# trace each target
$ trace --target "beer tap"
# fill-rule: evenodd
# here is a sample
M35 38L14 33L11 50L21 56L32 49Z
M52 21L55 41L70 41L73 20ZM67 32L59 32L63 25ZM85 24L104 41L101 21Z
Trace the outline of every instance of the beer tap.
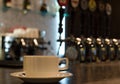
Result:
M62 21L64 16L65 8L62 7L65 6L66 6L68 1L69 0L58 0L58 4L60 5L59 14L59 18L60 22L59 23L59 27L58 32L60 36L59 35L59 40L61 40L61 35L63 31L62 25ZM60 45L58 50L58 54L59 54L59 50L62 44L62 41L60 41Z
M67 5L68 0L57 0L59 5L60 5L59 14L59 20L60 18L58 33L59 31L60 37L59 35L59 39L61 39L61 35L63 31L62 25L62 21L64 16L65 8L62 8Z
M61 39L61 35L63 31L62 25L62 21L64 16L64 13L65 9L61 7L60 6L59 13L59 19L60 19L58 33L59 31L59 35L60 33L59 39Z

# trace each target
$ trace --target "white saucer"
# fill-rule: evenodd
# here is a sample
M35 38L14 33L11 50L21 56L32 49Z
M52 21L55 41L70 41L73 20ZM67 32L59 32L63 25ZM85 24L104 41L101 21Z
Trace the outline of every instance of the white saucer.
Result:
M66 77L71 77L72 75L73 74L65 71L63 71L59 72L59 73L52 76L36 77L26 77L24 72L15 72L10 74L11 76L16 77L24 81L24 82L33 83L50 83L57 82Z

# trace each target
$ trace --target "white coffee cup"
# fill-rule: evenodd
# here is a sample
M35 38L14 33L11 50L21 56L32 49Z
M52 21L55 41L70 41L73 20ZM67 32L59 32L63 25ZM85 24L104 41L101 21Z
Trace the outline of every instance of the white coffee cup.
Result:
M48 76L46 77L50 76L54 76L58 74L60 70L64 70L68 69L68 64L69 62L67 58L60 58L56 56L43 56L35 55L29 56L31 55L26 55L25 57L24 55L23 67L23 71L24 71L26 76L29 77L44 77ZM66 63L64 67L60 67L59 65L61 61L64 61L62 60L67 61L64 63Z

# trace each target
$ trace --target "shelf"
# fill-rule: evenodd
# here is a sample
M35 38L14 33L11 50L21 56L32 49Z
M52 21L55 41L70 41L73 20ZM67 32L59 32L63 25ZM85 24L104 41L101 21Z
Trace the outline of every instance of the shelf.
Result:
M5 12L9 10L10 9L11 9L15 11L21 11L24 13L22 14L26 14L30 12L31 13L39 14L43 16L49 15L55 17L53 16L57 16L56 15L57 10L58 12L59 6L56 1L47 1L47 3L45 2L44 4L44 0L38 1L24 0L18 1L20 0L16 1L12 0L11 1L7 0L3 0L3 5L1 9L4 13Z

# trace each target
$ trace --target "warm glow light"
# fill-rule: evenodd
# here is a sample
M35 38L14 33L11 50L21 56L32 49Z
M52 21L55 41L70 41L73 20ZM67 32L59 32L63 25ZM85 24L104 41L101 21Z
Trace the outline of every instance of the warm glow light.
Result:
M110 39L106 38L105 40L106 42L110 42Z
M25 46L26 44L24 40L25 39L21 39L22 45Z
M37 39L34 39L33 41L36 46L38 46L38 42Z
M97 38L97 41L101 41L101 39L99 38Z
M113 41L115 44L116 45L120 44L119 43L117 39L113 39Z
M110 39L106 38L105 40L108 45L110 44Z
M113 42L117 42L118 40L117 39L113 39Z
M76 38L77 41L81 41L81 38Z
M78 46L81 42L81 38L76 38L76 39Z
M87 38L88 41L92 41L92 39L91 38Z

